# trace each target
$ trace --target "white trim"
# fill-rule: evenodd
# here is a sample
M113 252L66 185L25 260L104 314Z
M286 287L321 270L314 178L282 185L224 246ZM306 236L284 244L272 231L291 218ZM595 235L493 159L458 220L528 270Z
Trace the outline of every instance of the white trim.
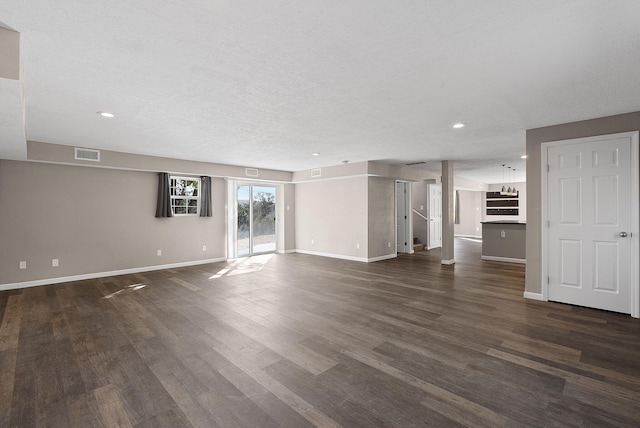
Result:
M631 311L630 315L635 318L640 318L640 267L637 261L640 254L640 214L638 206L638 199L640 182L639 147L639 132L637 131L632 133L631 140L631 194L636 196L632 202L631 219L631 226L632 232L631 237L631 255L630 253L631 265L632 285L630 290L631 306Z
M366 263L379 261L398 257L395 253L371 258L351 256L333 253L329 253L307 250L300 249L296 249L295 252L297 253L316 256L340 259L352 261L362 262Z
M441 264L446 265L450 265L455 264L455 259L451 259L449 260L441 260Z
M338 180L349 179L363 177L377 177L380 175L365 173L360 174L348 175L343 176L318 178L310 179L292 180L288 183L292 184L297 184L315 182L327 181Z
M526 264L526 259L510 258L502 257L488 256L482 255L481 258L482 260L493 261L505 262L512 263Z
M0 284L0 291L25 288L45 285L49 285L68 282L107 277L167 269L199 265L227 261L225 257L220 258L209 259L160 265L142 267L111 271L93 273L53 278L15 283Z
M550 147L584 143L626 137L631 139L631 203L631 227L632 233L630 237L632 240L630 254L631 264L630 315L635 318L640 318L640 268L637 263L637 259L640 253L640 214L638 201L640 181L639 148L639 131L634 131L611 134L599 135L580 138L553 141L541 144L541 223L542 234L541 247L541 280L542 300L548 301L548 272L547 257L548 234L546 225L548 220L546 203L548 180L548 151Z
M278 253L281 254L289 254L296 253L296 250L294 249L291 249L287 250L279 250Z
M458 234L454 234L454 237L467 238L482 239L482 235L468 235Z
M546 301L543 297L541 293L526 292L525 290L523 297L528 299L540 301Z

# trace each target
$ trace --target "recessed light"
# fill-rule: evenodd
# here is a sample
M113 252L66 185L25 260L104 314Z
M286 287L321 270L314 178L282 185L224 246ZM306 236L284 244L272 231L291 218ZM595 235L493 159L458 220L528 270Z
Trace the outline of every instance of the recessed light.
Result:
M112 113L104 111L99 111L96 113L103 117L110 118L112 118L116 116Z
M523 155L522 154L521 159L526 159L527 157L526 153L525 155Z
M452 128L457 129L462 128L466 125L463 123L454 123L456 124L452 125Z
M313 155L311 156L320 156L320 153L316 152L311 154Z

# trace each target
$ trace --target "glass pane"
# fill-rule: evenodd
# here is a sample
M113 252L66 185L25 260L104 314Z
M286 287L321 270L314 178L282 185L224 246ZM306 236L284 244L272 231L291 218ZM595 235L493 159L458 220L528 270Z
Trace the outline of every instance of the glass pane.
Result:
M197 214L197 207L195 207L189 206L188 209L188 214Z
M188 202L188 206L191 207L197 207L198 201L195 199L190 199Z
M186 185L185 180L180 179L176 179L175 182L175 187L174 194L178 196L184 195Z
M177 214L186 214L186 207L175 207L174 209L174 213Z
M237 202L238 200L237 213L238 220L237 227L237 256L250 255L250 207L249 192L250 186L240 185L237 189Z
M187 199L177 198L173 200L173 204L176 206L185 206L186 204L186 200Z
M252 243L253 253L258 253L276 251L276 231L275 226L276 190L274 187L262 186L253 186L252 202L253 204L253 214L252 221L253 239Z

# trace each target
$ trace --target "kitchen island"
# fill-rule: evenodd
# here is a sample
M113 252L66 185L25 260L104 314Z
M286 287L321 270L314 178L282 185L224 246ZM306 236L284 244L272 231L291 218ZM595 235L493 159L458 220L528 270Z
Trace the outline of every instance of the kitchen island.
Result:
M482 222L482 252L481 259L488 260L518 263L526 263L526 222L503 220L499 221L490 221Z

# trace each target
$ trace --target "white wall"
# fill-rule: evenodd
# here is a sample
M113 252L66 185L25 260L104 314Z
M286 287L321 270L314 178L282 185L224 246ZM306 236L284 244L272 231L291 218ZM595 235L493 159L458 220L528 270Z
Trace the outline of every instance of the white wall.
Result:
M395 208L396 200L395 196L396 184L395 179L379 177L368 177L368 252L367 256L369 259L386 256L395 256L396 250L396 241Z

